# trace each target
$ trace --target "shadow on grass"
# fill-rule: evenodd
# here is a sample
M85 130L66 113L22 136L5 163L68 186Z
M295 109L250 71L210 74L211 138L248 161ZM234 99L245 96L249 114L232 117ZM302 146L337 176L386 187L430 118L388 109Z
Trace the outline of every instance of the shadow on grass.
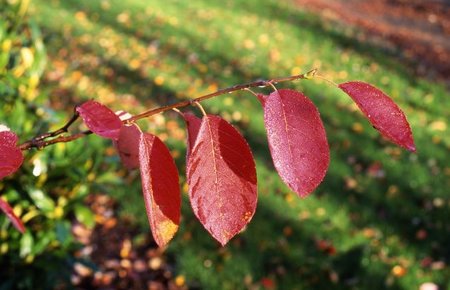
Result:
M258 283L266 279L270 279L277 289L342 289L384 289L387 272L374 268L363 266L363 260L370 250L368 245L361 244L354 246L343 252L333 253L322 247L324 234L314 230L318 225L307 222L303 223L285 217L283 212L277 212L266 201L260 200L257 211L251 223L244 232L232 239L227 247L221 248L206 232L193 215L186 199L183 204L183 217L187 224L181 231L173 242L176 248L190 249L187 251L170 251L183 270L192 266L183 262L190 261L198 265L207 265L196 275L201 281L211 275L209 287L216 287L230 289L247 289L244 285L245 277L251 277L252 281ZM192 281L193 289L202 289L200 281ZM405 289L395 283L389 289ZM185 240L182 238L187 232L192 239ZM194 257L185 257L190 255Z

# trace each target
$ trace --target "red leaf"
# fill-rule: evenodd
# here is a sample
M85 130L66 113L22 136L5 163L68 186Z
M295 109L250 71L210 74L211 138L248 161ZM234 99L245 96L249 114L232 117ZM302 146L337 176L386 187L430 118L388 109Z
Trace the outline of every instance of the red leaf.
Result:
M268 289L274 289L276 285L273 279L267 277L263 277L261 280L261 286L262 284L263 288Z
M265 102L268 96L263 94L257 94L257 97L263 107L265 104Z
M0 199L0 208L6 215L9 220L13 223L14 227L22 233L26 232L25 231L25 228L22 222L14 213L10 205L1 198Z
M268 137L268 142L274 165L282 180L294 191L303 198L313 191L322 181L326 173L329 163L329 147L327 142L326 133L318 111L314 104L305 96L301 93L296 91L283 89L274 92L265 98L264 107L264 119Z
M410 151L415 152L416 150L410 126L402 110L385 94L380 90L367 83L355 81L339 84L339 88L352 98L374 127L384 136L393 142Z
M190 152L192 152L192 150L195 144L201 124L201 119L195 116L194 114L190 113L184 113L183 116L186 123L186 125L188 133L187 146L186 158L187 162L189 160Z
M119 155L124 166L131 170L132 169L139 168L139 140L142 133L139 127L135 123L130 125L124 125L120 130L119 138L116 144L117 150L118 148Z
M229 123L217 116L208 115L203 117L201 125L195 144L188 161L187 175L188 179L190 200L194 213L203 225L214 238L224 245L234 236L238 233L249 223L255 212L257 199L257 182L255 165L251 151L244 138Z
M180 221L181 209L181 199L179 186L178 171L168 149L159 138L151 134L143 133L139 140L139 158L143 193L147 215L154 239L160 247L164 246L171 240L178 229Z
M21 150L16 147L10 146L8 142L5 144L0 144L0 179L13 173L18 170L21 165L23 161L23 156Z
M119 139L119 133L122 126L122 123L120 119L115 113L105 106L95 101L90 100L77 107L76 110L78 112L88 128L93 132L98 135L105 138L109 138L115 140Z
M18 143L18 138L16 134L10 131L1 131L0 134L0 145L7 145L12 147L16 147L17 141Z

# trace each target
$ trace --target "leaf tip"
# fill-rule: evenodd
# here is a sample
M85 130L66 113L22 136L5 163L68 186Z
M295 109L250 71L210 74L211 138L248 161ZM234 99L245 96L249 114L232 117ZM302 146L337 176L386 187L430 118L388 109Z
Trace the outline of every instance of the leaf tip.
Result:
M414 143L413 143L406 145L406 149L411 152L413 153L417 153L417 149Z
M20 222L16 223L18 224L14 223L15 228L22 234L24 234L26 229L25 228L25 227L21 221Z
M179 226L175 223L172 221L168 219L168 220L163 221L156 225L157 228L153 232L155 240L159 247L164 247L168 245L168 244L172 239L178 230Z
M1 198L0 199L0 210L4 212L7 217L11 222L16 229L23 234L25 233L25 227L22 221L14 212L10 205L5 201Z
M213 236L219 243L222 247L226 246L230 240L233 236L229 232L225 231L223 231L220 236L214 235Z

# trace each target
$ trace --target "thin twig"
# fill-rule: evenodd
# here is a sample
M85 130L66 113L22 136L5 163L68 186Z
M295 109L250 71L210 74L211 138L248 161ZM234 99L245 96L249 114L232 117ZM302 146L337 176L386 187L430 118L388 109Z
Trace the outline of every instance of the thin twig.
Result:
M67 143L86 136L92 134L93 132L89 130L88 130L68 136L59 136L53 139L49 140L35 140L33 139L24 143L19 146L19 149L24 150L28 150L34 148L41 149L53 144L60 143Z
M27 150L33 148L42 148L47 146L51 144L58 143L58 142L49 143L51 141L44 141L47 139L56 137L68 132L68 130L73 123L79 118L79 115L75 108L74 113L70 119L60 128L54 131L45 133L37 136L30 140L18 146L22 150ZM69 137L65 137L63 138L56 138L51 140L61 140L66 139ZM65 141L67 142L71 141L70 139L69 141ZM59 142L63 142L64 141L59 141ZM74 136L76 135L71 135Z
M40 135L34 138L32 138L36 141L38 141L46 139L53 137L55 137L64 133L67 133L70 126L78 119L79 115L77 111L74 111L74 113L70 120L62 127L57 130Z

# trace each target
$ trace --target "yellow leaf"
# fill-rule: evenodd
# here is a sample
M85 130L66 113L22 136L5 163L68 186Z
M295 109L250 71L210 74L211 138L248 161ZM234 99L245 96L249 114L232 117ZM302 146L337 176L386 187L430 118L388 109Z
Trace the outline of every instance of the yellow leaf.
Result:
M352 125L352 129L354 132L359 134L363 132L364 130L364 128L361 123L355 122L357 123L355 123Z
M164 77L160 76L158 76L154 79L154 83L159 86L163 85L165 80Z
M397 277L401 277L405 275L407 271L403 266L397 265L393 267L391 271L393 275Z
M246 39L244 42L244 47L249 50L251 50L255 48L255 42L254 44L253 40L249 39Z
M175 284L179 287L183 286L185 283L185 277L182 275L180 275L176 277L175 280Z
M447 124L443 121L433 121L429 126L431 130L436 131L446 131L447 127Z

